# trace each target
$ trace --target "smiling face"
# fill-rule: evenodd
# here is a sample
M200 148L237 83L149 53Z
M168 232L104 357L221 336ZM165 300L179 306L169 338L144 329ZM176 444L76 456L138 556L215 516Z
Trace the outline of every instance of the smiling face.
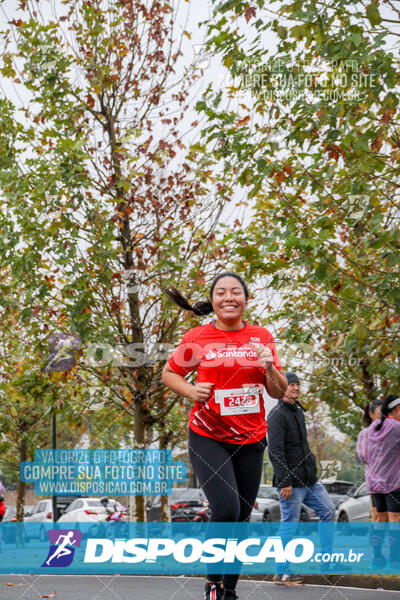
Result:
M240 323L242 316L248 301L245 296L244 290L240 282L235 277L227 276L219 279L214 288L212 298L212 305L219 321L229 323L237 321Z
M299 398L300 392L300 384L296 382L292 382L294 383L290 383L286 389L284 396L283 395L283 400L288 402L292 404L294 404L297 399Z

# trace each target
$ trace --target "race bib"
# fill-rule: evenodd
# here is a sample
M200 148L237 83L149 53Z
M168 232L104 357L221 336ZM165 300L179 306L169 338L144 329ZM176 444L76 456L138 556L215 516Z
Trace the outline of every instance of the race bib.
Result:
M260 389L257 386L244 388L215 390L214 395L215 402L220 405L220 412L222 416L227 415L233 415L255 413L260 413Z

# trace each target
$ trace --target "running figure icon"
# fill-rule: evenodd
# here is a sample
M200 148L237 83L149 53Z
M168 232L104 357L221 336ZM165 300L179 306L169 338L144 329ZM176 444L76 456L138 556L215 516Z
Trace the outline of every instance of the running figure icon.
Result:
M56 542L58 546L56 550L53 554L46 562L47 565L50 565L50 563L54 558L59 557L65 556L71 554L72 554L72 550L66 546L69 544L74 544L78 541L71 538L74 536L74 531L70 530L67 535L60 535Z
M50 541L50 547L45 561L41 566L46 568L50 567L65 567L71 564L73 560L76 547L80 546L82 538L82 532L77 529L65 529L53 530L55 529L47 531Z

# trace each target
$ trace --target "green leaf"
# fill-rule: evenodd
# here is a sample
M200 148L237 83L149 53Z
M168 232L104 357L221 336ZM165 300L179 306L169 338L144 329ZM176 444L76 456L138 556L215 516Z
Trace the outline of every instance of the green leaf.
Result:
M386 260L389 267L393 267L400 264L400 253L392 253L387 256Z
M371 25L377 25L381 23L382 22L382 18L380 14L377 5L376 1L372 1L367 7L366 13Z

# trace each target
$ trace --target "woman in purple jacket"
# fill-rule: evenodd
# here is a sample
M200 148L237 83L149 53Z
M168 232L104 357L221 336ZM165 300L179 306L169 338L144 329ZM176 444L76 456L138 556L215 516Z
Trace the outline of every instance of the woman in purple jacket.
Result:
M360 432L357 443L357 451L359 455L362 451L361 447L365 442L365 436L367 429L371 424L373 422L381 418L381 410L384 400L382 399L376 399L372 401L367 403L365 407L362 422L364 429ZM377 521L376 514L376 509L372 495L371 496L371 505L372 521L375 522Z
M387 521L395 523L400 522L400 398L396 395L389 395L384 400L381 410L381 418L379 422L373 421L369 427L360 433L357 443L357 452L360 460L366 464L366 470L365 474L367 491L372 495L374 505L376 509L376 521L381 522ZM398 531L394 528L389 533L390 559L391 563L398 563L400 554L400 539ZM374 554L374 561L379 564L385 560L381 553L381 549L383 542L383 533L376 530L372 539Z

